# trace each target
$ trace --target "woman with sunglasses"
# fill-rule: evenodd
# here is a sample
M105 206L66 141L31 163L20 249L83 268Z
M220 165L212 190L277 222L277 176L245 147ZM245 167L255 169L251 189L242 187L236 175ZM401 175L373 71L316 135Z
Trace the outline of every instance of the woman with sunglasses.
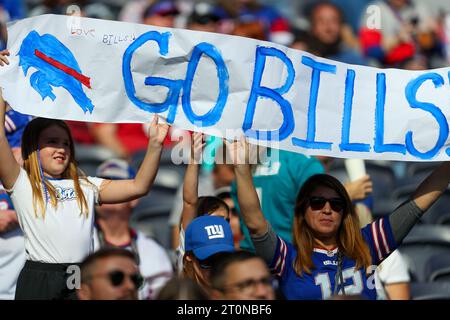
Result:
M281 288L287 299L328 299L338 294L351 295L358 295L366 299L376 299L376 289L373 275L376 267L393 251L397 248L422 215L440 196L447 187L450 180L450 162L445 162L420 184L411 198L396 209L389 215L373 222L360 230L358 218L346 190L338 180L331 176L324 174L314 175L306 181L297 196L293 225L293 244L289 243L277 236L261 211L257 194L252 182L252 177L248 163L249 145L243 137L239 142L228 143L235 167L239 203L244 221L250 232L257 254L262 255L274 274L279 277Z

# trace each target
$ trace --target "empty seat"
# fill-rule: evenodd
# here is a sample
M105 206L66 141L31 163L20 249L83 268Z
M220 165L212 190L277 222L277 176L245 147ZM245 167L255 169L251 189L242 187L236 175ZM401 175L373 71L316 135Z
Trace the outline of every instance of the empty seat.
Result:
M181 185L184 177L184 172L186 167L183 163L179 164L174 164L171 158L172 153L172 149L166 148L162 152L157 175L155 179L154 184L169 188L174 192L176 192L177 188ZM132 157L131 164L133 168L138 169L143 160L145 156L145 151L137 151Z
M428 280L428 276L426 266L431 257L437 255L445 255L450 256L450 227L435 225L424 225L416 225L405 239L399 249L403 255L408 264L408 267L413 281L424 282Z
M437 224L448 225L450 226L450 212L447 212L440 215L437 220Z
M75 144L75 153L76 159L78 166L86 175L91 176L95 176L97 167L103 162L112 158L116 158L116 154L112 151L108 149L98 145L85 145Z
M373 183L373 188L374 208L377 204L377 200L387 199L391 198L396 186L396 177L393 168L388 165L383 165L369 161L366 161L366 171L370 176Z
M439 164L439 162L407 162L406 171L406 176L409 177L415 177L424 178L432 172Z
M428 276L428 280L432 282L435 281L446 281L446 282L450 281L450 255L436 255L431 257L427 263L426 268L426 272Z
M171 231L168 221L171 209L173 205L175 193L172 188L168 188L154 183L150 192L145 196L141 198L137 206L133 210L130 223L139 230L152 237L165 247L170 248L170 235Z
M426 283L411 283L411 296L413 300L450 300L450 282L428 282Z

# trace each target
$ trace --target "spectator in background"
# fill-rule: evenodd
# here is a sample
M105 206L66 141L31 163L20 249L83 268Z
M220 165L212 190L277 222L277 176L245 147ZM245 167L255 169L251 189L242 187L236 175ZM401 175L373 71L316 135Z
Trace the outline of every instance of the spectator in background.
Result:
M257 40L266 41L268 40L264 31L264 28L260 21L238 21L235 25L232 34L238 36L255 39Z
M124 159L131 160L134 154L139 153L145 153L148 143L148 136L145 130L146 128L145 124L137 123L96 123L91 126L91 133L96 143L114 152L117 157Z
M198 31L211 32L219 32L220 28L220 20L225 16L225 12L207 2L199 2L194 4L192 13L188 16L186 28L190 30Z
M151 4L144 10L142 22L145 24L150 25L161 27L174 27L176 17L180 12L176 5L175 1L165 0L160 0L162 1L157 1Z
M114 248L105 248L91 254L85 258L81 265L81 286L77 291L77 295L80 300L138 300L138 289L143 285L143 277L140 275L138 265L132 252L124 249Z
M345 23L343 15L339 7L328 1L320 1L311 7L309 14L310 26L310 30L306 45L307 50L315 55L345 63L365 65L368 63L357 50L357 41L350 29Z
M428 67L428 63L426 57L422 55L416 55L412 57L405 60L400 63L399 68L399 69L410 70L426 70Z
M222 252L235 252L232 232L229 223L222 217L206 215L195 218L187 227L185 238L185 253L183 257L183 272L185 276L194 280L206 291L209 292L210 288L209 274L213 261L219 257Z
M293 39L289 21L278 13L273 7L260 4L257 0L235 0L234 4L237 11L237 15L240 22L243 23L259 22L262 26L265 37L267 40L284 45L290 45Z
M4 10L7 14L9 22L10 21L16 20L18 19L22 19L26 17L26 11L25 4L24 0L0 0L0 8Z
M211 295L213 299L228 300L275 300L275 292L272 283L273 283L271 274L264 260L260 257L246 251L231 253L224 253L214 261L210 275L211 289Z
M104 204L100 206L96 206L96 229L94 235L94 248L97 249L107 247L116 247L129 250L135 254L138 266L141 274L144 278L144 284L139 291L139 299L154 299L159 291L165 283L172 276L173 270L171 262L165 250L156 241L133 229L129 225L129 219L133 209L137 204L138 200L133 200L128 202L113 204ZM127 179L133 179L135 176L135 172L125 160L113 159L104 162L98 167L96 175L101 178L114 180Z
M25 246L23 234L20 228L16 212L9 196L0 182L0 277L0 300L13 300L15 296L15 290L18 277L25 263ZM21 138L25 127L32 117L20 113L8 108L5 117L5 126L7 138L17 162L22 166L21 147Z
M83 6L87 3L87 0L44 0L41 4L35 7L29 12L29 16L36 16L46 14L68 14L67 10L70 5L76 5L81 8Z
M6 23L12 21L19 19L25 18L25 12L26 14L25 6L23 0L0 0L0 50L6 49L7 36L7 32Z
M44 14L56 14L79 15L85 17L101 19L112 20L116 18L114 14L109 6L103 3L96 3L95 1L83 0L45 0L44 3L33 8L30 12L29 16L36 16ZM77 7L71 7L72 5Z
M416 4L412 1L404 0L378 0L373 5L377 8L378 12L368 11L361 21L360 39L363 50L368 57L378 60L379 62L388 66L396 66L406 60L411 58L417 53L423 51L430 53L437 50L440 45L436 36L437 28L436 23L425 6Z
M120 11L118 19L121 21L133 23L143 23L143 14L146 8L150 5L156 2L158 0L131 0L127 1Z
M189 278L175 276L166 283L157 296L157 300L208 300L209 298L208 294L202 288L202 287L193 280Z

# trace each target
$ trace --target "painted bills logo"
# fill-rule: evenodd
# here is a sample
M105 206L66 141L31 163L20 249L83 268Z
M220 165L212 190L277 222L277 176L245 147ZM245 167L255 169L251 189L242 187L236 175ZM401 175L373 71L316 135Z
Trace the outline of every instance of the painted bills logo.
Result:
M76 199L76 194L74 189L73 188L69 188L55 187L56 192L58 201L66 201Z
M61 87L68 91L75 101L82 109L85 113L88 111L92 113L94 106L82 89L82 85L91 89L90 78L83 75L77 61L71 51L55 37L49 34L45 34L41 36L35 31L31 31L23 41L18 54L20 58L19 64L23 69L25 77L30 67L37 69L30 77L30 84L41 96L43 100L48 97L54 101L57 98L53 92L53 87Z

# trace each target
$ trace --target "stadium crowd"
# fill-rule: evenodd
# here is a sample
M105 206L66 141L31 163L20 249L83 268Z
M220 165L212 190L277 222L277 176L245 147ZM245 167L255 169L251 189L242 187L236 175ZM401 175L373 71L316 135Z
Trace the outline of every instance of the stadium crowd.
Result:
M450 299L450 165L431 162L365 161L366 175L350 181L345 159L305 156L301 154L266 148L257 148L258 164L249 166L250 145L243 139L232 143L198 133L185 132L158 122L157 116L148 124L89 123L35 118L13 111L0 95L0 226L0 299L226 299L380 299ZM269 41L341 62L384 68L419 70L448 67L450 60L450 2L437 0L285 0L281 1L259 0L78 0L0 0L0 66L8 62L6 22L44 14L78 14L86 17L233 35ZM181 165L173 163L173 150L183 142L190 151ZM213 154L205 153L206 145L213 146Z

